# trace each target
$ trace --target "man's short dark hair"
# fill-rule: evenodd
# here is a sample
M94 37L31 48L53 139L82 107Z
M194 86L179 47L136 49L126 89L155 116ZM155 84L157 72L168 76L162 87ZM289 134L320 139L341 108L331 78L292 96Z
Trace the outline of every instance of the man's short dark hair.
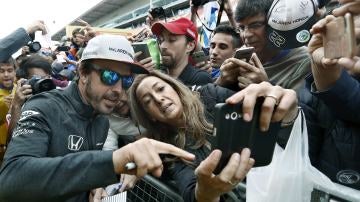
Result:
M94 72L94 69L92 65L93 61L93 59L86 59L88 60L84 60L79 63L79 67L78 70L75 75L73 79L76 83L78 83L80 78L79 74L81 70L81 73L85 75L89 75L93 70Z
M216 33L221 33L232 36L232 42L233 48L240 48L242 46L242 42L240 36L232 26L224 24L225 25L220 25L216 27L213 33L213 35L218 34Z
M251 17L256 15L262 13L265 15L266 15L272 4L273 0L239 0L237 6L235 10L235 21L237 21L237 22L244 19L248 17Z
M15 70L17 67L16 61L10 56L7 60L3 61L0 61L0 64L9 64L14 67Z
M48 60L38 55L33 55L23 60L20 64L19 71L17 72L17 76L20 78L28 78L29 76L29 69L36 68L42 69L44 72L50 75L51 73L51 65Z

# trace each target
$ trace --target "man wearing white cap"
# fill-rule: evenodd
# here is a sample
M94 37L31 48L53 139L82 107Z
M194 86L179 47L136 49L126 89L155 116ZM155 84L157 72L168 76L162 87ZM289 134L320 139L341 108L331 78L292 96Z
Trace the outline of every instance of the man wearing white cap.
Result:
M4 162L0 171L0 201L88 201L88 191L94 188L101 187L118 182L118 174L122 173L133 174L140 177L149 172L156 176L160 176L162 171L162 163L158 153L171 154L187 160L193 160L194 155L167 144L148 139L142 139L114 151L100 151L106 138L109 126L108 119L103 115L110 113L119 102L122 94L132 84L132 73L148 73L142 66L133 62L134 52L130 44L125 38L120 36L101 35L90 40L83 53L79 69L79 79L64 90L55 90L32 96L23 106L22 113L5 156ZM130 162L136 163L135 169L127 169Z

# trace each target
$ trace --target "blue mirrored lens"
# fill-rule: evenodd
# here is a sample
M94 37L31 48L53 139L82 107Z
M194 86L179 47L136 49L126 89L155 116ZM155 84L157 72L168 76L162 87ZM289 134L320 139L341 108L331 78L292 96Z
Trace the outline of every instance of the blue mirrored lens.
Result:
M101 80L107 85L115 85L120 79L120 75L116 72L109 70L102 70L101 75Z
M134 77L132 76L122 76L122 87L125 89L129 89L131 86L134 80Z
M104 84L109 85L111 86L116 84L121 78L122 82L122 86L125 90L126 89L130 88L134 80L134 77L132 76L123 76L119 74L116 72L109 70L102 70L101 73L101 79Z

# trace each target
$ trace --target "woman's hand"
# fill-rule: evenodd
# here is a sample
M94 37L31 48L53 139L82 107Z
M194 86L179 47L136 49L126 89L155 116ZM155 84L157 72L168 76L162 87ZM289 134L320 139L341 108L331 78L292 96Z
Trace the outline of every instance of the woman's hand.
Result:
M223 169L218 175L213 174L213 173L219 162L221 157L221 150L215 150L204 160L200 164L195 170L195 174L197 177L197 181L195 191L195 197L198 202L202 202L219 201L219 196L230 191L241 181L243 180L248 172L254 164L254 159L250 158L250 150L246 148L242 150L241 154L237 153L233 154L227 164Z
M270 122L277 122L282 121L283 123L287 123L295 119L297 115L298 111L298 102L296 92L293 90L283 88L279 86L274 86L267 82L263 82L259 84L251 84L246 88L227 99L226 102L230 104L236 104L242 102L243 118L246 121L251 121L253 116L253 111L258 97L266 97L261 107L261 111L259 123L260 125L260 130L265 131L269 129Z

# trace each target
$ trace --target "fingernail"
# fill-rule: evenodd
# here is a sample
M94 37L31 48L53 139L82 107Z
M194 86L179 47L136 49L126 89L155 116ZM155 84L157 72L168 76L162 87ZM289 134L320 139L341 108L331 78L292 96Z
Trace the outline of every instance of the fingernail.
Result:
M249 114L248 113L244 113L243 115L243 119L248 122L251 121L251 118Z
M267 131L267 128L262 126L261 125L260 130L263 132Z
M239 153L235 153L235 158L238 160L240 160L240 154Z
M245 151L243 152L250 152L250 150L251 149L247 148L242 149Z

